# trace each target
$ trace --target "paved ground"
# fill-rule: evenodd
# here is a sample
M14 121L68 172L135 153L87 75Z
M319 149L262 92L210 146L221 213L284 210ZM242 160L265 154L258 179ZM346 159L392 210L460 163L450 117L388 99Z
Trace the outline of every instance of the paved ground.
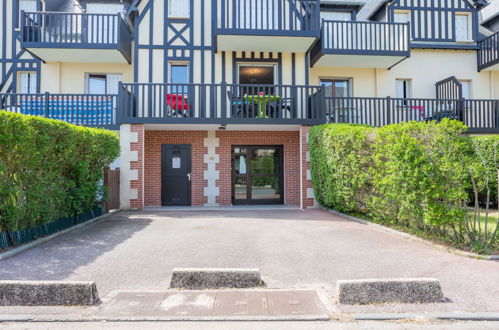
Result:
M325 293L320 297L333 302L335 280L343 279L398 277L436 277L441 281L448 303L428 305L333 306L333 311L352 312L394 312L441 311L499 312L499 262L476 260L451 254L420 243L407 240L372 227L356 223L320 210L305 211L285 209L268 210L136 212L121 213L79 229L17 256L0 262L0 279L51 280L95 280L102 296L115 289L165 290L168 286L172 269L176 267L241 267L260 268L264 280L269 288L313 288Z
M7 329L24 330L28 329L39 330L65 330L69 328L73 330L90 329L117 329L121 330L152 329L201 330L280 330L284 329L289 330L357 330L366 329L375 330L379 329L388 330L416 330L420 329L441 330L496 330L499 326L498 322L434 322L430 323L426 322L381 322L366 321L362 322L278 322L187 322L183 323L175 322L132 322L128 323L120 322L112 323L108 322L58 323L45 323L41 322L33 323L0 323L0 329Z

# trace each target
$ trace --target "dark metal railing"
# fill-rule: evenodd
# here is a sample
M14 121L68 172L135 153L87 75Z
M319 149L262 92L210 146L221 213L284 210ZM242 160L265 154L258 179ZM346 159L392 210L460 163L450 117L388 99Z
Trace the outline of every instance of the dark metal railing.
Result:
M120 121L126 123L210 123L219 124L242 123L277 124L316 124L324 122L324 98L322 86L272 85L214 84L170 84L134 83L120 85Z
M216 29L221 33L235 32L239 34L278 33L282 32L283 35L292 35L301 34L305 35L318 34L320 27L320 0L212 0L212 5L215 10Z
M487 68L491 66L499 63L499 31L493 35L479 42L478 59L478 67L479 71Z
M411 121L439 121L444 118L448 118L462 121L469 128L469 132L499 132L499 100L429 99L376 98L354 97L326 97L325 110L327 121L335 123L352 123L370 125L378 127L396 123Z
M60 120L77 125L96 127L109 127L117 125L116 115L117 111L117 95L77 94L16 94L10 93L8 94L0 94L0 110L29 115L41 116L47 118Z
M130 28L120 14L95 14L73 13L51 12L21 12L21 18L22 36L21 40L29 46L48 47L58 47L63 46L69 48L103 48L120 49L128 55L131 55L131 41L132 37Z
M409 25L405 23L365 22L335 21L322 21L321 39L322 45L324 53L329 51L340 54L353 54L405 56L409 55L410 50L409 45Z

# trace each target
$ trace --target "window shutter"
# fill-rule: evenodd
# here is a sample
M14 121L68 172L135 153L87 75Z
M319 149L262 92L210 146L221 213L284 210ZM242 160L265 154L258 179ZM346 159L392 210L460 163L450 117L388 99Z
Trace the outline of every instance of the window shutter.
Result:
M118 90L119 82L123 80L122 78L122 74L108 74L107 77L107 93L110 94L118 94Z

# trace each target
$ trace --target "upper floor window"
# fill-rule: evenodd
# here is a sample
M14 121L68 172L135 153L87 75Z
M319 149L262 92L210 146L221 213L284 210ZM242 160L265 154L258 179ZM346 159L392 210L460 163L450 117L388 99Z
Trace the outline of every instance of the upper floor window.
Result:
M394 13L394 22L397 23L409 23L410 21L410 11L404 10L406 11L399 10L395 10Z
M168 17L173 18L189 18L190 16L190 1L186 0L168 0Z
M467 13L457 13L455 17L456 21L455 27L455 31L456 41L470 41L472 40L471 35L471 28L470 30L471 25L470 21L471 15Z
M98 14L114 14L122 12L124 7L123 4L117 3L87 3L86 7L86 11L87 13Z
M29 72L25 71L27 72L19 72L18 75L18 84L17 89L19 93L26 94L32 94L37 93L37 79L36 72Z
M335 21L351 21L353 17L353 15L351 11L329 11L321 10L320 15L321 19Z
M37 11L37 1L35 0L19 0L19 18L22 11L27 12L33 12ZM19 22L21 22L21 18L20 17Z

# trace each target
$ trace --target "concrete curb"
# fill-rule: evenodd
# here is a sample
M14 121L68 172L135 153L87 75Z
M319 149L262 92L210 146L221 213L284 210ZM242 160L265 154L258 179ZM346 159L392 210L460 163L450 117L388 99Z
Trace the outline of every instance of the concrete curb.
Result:
M172 273L170 288L195 289L243 288L249 288L258 287L262 285L261 275L259 269L229 268L175 268Z
M443 302L444 298L439 281L433 278L387 278L383 279L338 280L336 285L336 289L338 293L338 299L340 304L347 304L351 305L360 304L397 303L432 303Z
M36 240L19 246L7 251L0 253L0 261L17 255L30 249L40 245L44 243L66 234L74 230L95 222L120 212L120 210L115 210L111 212L97 217L80 224L71 227L47 236L45 236Z
M474 313L445 312L444 312L440 313L364 313L352 314L352 316L355 320L364 321L369 321L367 320L376 321L399 320L404 319L427 319L448 320L471 321L499 321L499 313L490 312Z
M491 255L487 256L465 251L450 247L427 240L423 238L388 227L366 220L362 219L333 210L322 207L320 209L338 216L340 216L359 223L372 226L387 232L403 237L407 239L425 244L441 250L442 250L458 255L470 258L484 260L499 260L499 255Z
M99 302L97 288L95 282L89 281L0 281L0 306L91 306Z

